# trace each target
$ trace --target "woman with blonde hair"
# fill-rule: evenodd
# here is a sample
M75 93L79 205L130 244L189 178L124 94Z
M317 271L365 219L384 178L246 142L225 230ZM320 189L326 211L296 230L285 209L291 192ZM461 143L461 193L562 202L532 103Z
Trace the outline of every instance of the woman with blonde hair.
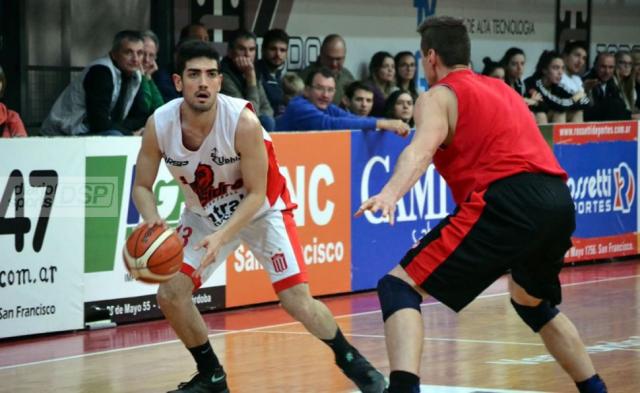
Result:
M637 108L636 104L637 100L636 83L636 77L634 74L633 60L630 52L622 50L615 53L615 61L616 65L614 73L614 81L620 90L622 98L625 103L626 109L632 113L637 113Z

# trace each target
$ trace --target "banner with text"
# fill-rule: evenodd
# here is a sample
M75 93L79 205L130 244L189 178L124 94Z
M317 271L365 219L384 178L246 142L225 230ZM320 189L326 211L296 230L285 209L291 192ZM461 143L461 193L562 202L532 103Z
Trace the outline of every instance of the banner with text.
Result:
M302 255L309 274L310 289L313 295L331 294L351 291L351 249L350 236L351 230L349 190L350 184L350 132L337 132L272 134L273 140L281 172L287 181L292 200L299 206L293 212L302 249ZM227 265L226 298L228 307L244 305L276 300L276 296L266 273L250 251L245 246L241 246L229 257Z
M574 245L565 256L567 262L608 258L636 254L638 249L637 244L638 218L637 199L638 147L637 142L638 122L611 122L607 123L571 124L555 125L554 130L554 151L560 163L569 174L568 185L575 203L576 213L576 229L574 233Z
M353 250L352 269L352 290L361 290L375 288L378 280L399 262L409 248L435 226L455 208L452 196L444 180L431 165L427 171L407 194L398 202L394 227L389 226L386 220L367 211L363 216L352 220L351 242ZM363 201L378 193L389 179L401 150L409 143L410 138L403 139L392 133L379 132L353 131L352 135L351 150L352 159L351 190L351 211L355 212Z
M83 328L84 323L83 306L83 283L82 271L85 193L84 174L84 141L63 139L48 140L44 144L25 139L0 139L0 239L0 338Z

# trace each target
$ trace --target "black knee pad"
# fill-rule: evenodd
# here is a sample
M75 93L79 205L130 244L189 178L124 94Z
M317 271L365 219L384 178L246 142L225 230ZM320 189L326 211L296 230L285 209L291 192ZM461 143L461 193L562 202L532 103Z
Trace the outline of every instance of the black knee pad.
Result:
M422 296L408 284L404 281L394 276L386 275L378 281L377 290L384 322L393 314L397 311L402 309L409 308L414 309L420 312L420 304L422 301Z
M521 318L534 332L538 332L551 320L560 312L555 306L551 306L548 300L543 300L539 305L534 307L524 306L517 303L511 298L511 303L518 314Z

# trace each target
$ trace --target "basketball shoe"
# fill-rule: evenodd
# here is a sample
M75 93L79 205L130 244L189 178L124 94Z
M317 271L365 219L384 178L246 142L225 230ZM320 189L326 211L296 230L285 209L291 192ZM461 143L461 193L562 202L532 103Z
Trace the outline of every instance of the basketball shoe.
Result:
M226 375L221 367L211 375L207 375L198 373L188 382L183 382L178 385L178 389L167 392L168 393L230 393L226 381Z
M383 375L377 370L353 347L344 357L336 358L336 363L345 375L360 389L362 393L383 393L385 386L385 380Z

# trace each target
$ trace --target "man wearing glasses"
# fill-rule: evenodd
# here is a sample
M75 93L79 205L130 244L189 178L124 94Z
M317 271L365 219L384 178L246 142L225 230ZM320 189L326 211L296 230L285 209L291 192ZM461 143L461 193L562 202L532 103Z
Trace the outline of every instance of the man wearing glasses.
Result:
M364 117L356 116L334 105L333 101L336 90L336 83L332 72L325 68L320 68L307 76L303 95L296 97L290 101L283 115L276 119L276 130L285 131L330 130L359 129L367 130L382 129L391 131L401 136L406 136L410 129L409 125L400 120L390 119L380 119L373 117Z

